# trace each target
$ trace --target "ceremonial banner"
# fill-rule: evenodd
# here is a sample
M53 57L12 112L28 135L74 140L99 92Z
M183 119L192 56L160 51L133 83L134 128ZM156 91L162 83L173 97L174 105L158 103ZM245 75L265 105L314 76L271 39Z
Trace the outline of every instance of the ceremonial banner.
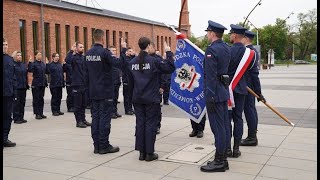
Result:
M203 83L204 83L203 67L204 59L204 52L190 41L182 34L176 31L177 39L176 51L175 58L175 64L176 70L172 73L169 100L171 104L179 109L191 119L197 123L199 123L205 114L206 112Z

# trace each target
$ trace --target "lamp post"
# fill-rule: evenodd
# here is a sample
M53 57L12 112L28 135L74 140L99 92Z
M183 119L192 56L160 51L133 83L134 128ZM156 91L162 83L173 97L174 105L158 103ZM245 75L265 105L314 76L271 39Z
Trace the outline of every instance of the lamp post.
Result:
M246 20L251 24L249 25L251 25L256 29L257 33L257 47L259 44L259 32L257 27L255 25L254 27L254 23L253 25L251 21L249 21L249 19Z
M255 8L259 5L261 5L261 1L263 0L259 0L259 1L249 13L246 18L243 24L243 27L245 25L246 21Z

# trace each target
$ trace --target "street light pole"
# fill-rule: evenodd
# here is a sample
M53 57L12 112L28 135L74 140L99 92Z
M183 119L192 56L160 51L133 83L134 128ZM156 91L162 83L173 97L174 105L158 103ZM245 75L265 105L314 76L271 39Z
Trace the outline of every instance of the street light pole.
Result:
M261 5L261 1L263 0L259 0L259 1L249 13L246 18L243 24L244 27L245 25L245 24L248 18L255 8L259 5Z
M249 19L247 19L251 26L252 25L257 31L257 47L259 44L259 32L257 27L255 26L254 25Z

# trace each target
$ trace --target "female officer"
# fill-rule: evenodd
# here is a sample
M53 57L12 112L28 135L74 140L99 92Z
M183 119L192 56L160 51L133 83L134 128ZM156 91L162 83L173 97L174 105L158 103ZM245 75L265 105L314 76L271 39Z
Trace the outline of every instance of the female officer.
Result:
M154 147L156 136L157 122L158 124L157 113L160 105L159 90L159 78L161 73L172 73L175 69L174 65L173 54L170 49L165 42L165 48L167 56L167 60L162 62L158 59L148 55L148 53L150 46L150 39L145 37L141 37L138 42L139 47L141 48L139 55L130 61L128 67L130 71L129 76L129 89L133 90L133 94L132 98L133 104L135 110L136 122L136 137L135 150L141 151L140 152L139 160L143 160L150 161L158 159L158 155L154 151Z
M14 123L19 124L28 122L24 118L24 114L26 99L26 92L28 88L29 90L27 75L27 69L25 64L21 62L22 60L22 56L21 52L17 51L14 51L12 55L13 58L15 62L15 71L16 75L15 88L13 106L13 117Z
M42 62L42 55L39 51L35 51L35 61L30 64L29 65L28 72L30 72L31 73L33 78L31 88L32 88L33 102L33 106L34 114L36 115L35 119L42 119L47 117L43 114L44 103L44 99L45 87L47 87L47 80L45 75L46 71L46 67L45 63Z

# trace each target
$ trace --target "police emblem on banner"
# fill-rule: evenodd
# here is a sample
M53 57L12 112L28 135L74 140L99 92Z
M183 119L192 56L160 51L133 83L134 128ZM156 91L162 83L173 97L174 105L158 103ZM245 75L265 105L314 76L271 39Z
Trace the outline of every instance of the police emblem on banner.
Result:
M186 45L184 40L178 40L177 42L176 51L183 51L185 49Z
M192 65L190 66L187 64L185 62L181 68L177 68L176 71L177 76L175 78L175 82L179 84L181 90L187 90L191 92L193 92L195 88L198 88L199 86L199 80L201 76L200 74L196 72L195 67Z

